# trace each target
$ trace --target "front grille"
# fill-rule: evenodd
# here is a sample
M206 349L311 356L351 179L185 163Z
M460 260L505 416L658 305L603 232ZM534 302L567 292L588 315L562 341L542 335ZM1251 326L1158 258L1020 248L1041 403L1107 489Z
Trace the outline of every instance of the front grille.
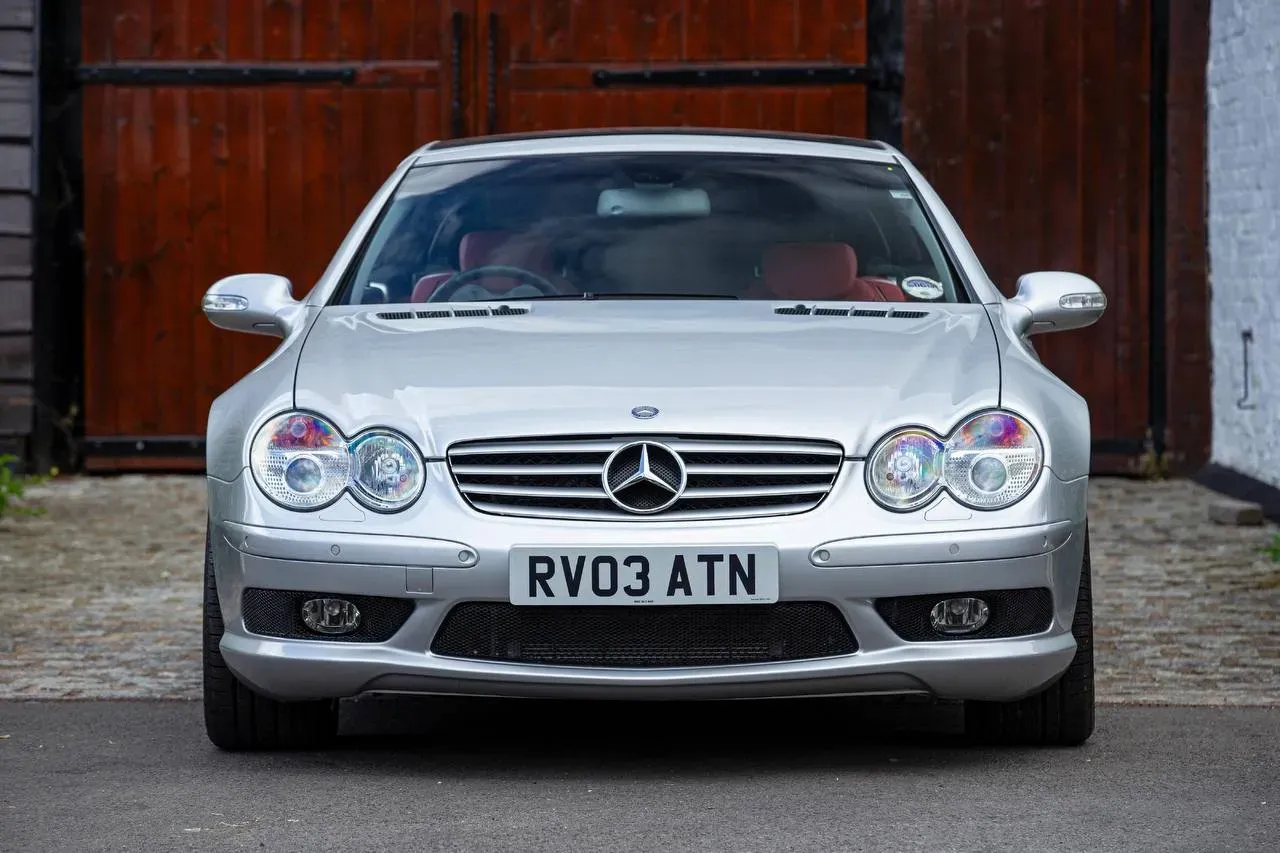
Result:
M448 452L449 467L462 496L478 511L499 515L594 520L664 520L762 517L806 512L817 506L831 489L842 463L843 449L833 441L703 436L634 435L603 437L563 437L465 442L453 445ZM638 440L660 445L678 455L687 471L686 488L672 505L650 514L628 511L611 500L604 487L604 465L614 451Z
M255 588L246 588L242 594L241 605L245 629L254 634L278 638L371 643L384 642L392 637L403 625L414 609L414 601L397 598ZM301 615L302 604L309 599L326 597L341 598L351 602L361 611L360 625L350 634L331 635L319 634L305 627Z
M838 608L824 602L788 602L760 605L612 606L571 606L533 607L491 602L469 602L453 606L435 637L430 650L437 655L477 660L580 666L639 668L710 666L801 660L852 654L859 646Z
M1053 615L1052 592L1046 588L1031 588L922 595L879 599L875 603L876 610L898 636L907 641L917 642L1004 638L1030 635L1043 632L1051 626ZM980 598L989 606L989 620L981 630L967 634L942 634L933 629L930 619L930 612L937 603L945 599L965 597Z

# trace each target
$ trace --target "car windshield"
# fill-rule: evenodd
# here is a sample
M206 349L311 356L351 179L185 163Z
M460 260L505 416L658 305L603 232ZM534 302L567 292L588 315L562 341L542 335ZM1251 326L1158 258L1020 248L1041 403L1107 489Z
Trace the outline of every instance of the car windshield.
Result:
M920 202L899 166L831 158L716 153L652 154L631 152L566 156L531 156L418 166L409 171L379 219L335 300L341 304L392 304L532 299L718 299L967 302Z

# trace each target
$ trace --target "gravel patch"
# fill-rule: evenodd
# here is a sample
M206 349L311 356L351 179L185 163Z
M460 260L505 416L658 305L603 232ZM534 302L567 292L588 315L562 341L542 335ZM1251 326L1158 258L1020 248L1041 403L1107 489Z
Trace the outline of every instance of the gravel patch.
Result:
M200 687L200 597L205 515L203 478L191 476L67 477L30 491L46 515L0 519L0 698L198 698ZM1098 478L1090 489L1099 697L1103 702L1205 705L1274 705L1280 701L1280 567L1258 551L1276 535L1276 527L1224 527L1208 521L1208 508L1216 494L1188 481L1146 482Z
M117 478L67 477L29 491L30 498L47 510L45 515L0 519L0 698L188 698L198 695L200 679L200 607L206 516L204 478L189 476L159 477L126 476Z

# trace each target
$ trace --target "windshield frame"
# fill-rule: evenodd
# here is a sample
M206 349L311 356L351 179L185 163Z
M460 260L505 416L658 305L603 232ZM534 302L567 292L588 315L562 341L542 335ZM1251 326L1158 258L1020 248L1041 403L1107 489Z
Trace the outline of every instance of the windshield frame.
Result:
M617 154L660 155L691 153L660 148L619 151L604 149L576 151L571 154L561 151L543 151L519 153L495 153L489 156L472 156L405 163L401 176L386 191L385 200L361 236L359 243L323 303L327 306L352 306L363 304L350 301L352 288L370 250L401 195L404 184L421 172L438 168L491 162L547 158L586 157ZM901 170L899 177L905 190L909 192L946 264L956 298L952 301L926 304L983 304L982 300L936 212L926 199L913 175L911 166L899 152L894 151L891 164L878 159L834 155L828 152L788 151L785 156L864 166L890 165ZM744 158L777 158L776 153L734 151L717 149L714 154ZM751 299L763 303L794 303L794 299ZM386 303L387 307L426 304L408 302L404 303ZM689 297L671 294L671 301L690 301ZM498 297L484 302L517 301ZM829 300L809 299L803 301L820 302ZM594 301L588 298L566 301ZM667 297L656 295L648 298L662 299Z

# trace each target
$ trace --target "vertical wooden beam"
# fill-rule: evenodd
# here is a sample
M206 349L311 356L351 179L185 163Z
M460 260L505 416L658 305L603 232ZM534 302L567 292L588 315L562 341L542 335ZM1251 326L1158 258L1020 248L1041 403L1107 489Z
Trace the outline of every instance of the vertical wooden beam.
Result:
M1185 473L1199 469L1209 458L1211 421L1211 373L1205 180L1206 170L1206 72L1209 50L1210 0L1152 0L1156 8L1166 6L1168 47L1162 64L1167 79L1165 136L1163 140L1165 203L1152 199L1153 208L1159 215L1163 245L1153 244L1153 287L1161 283L1154 275L1157 261L1163 265L1162 288L1155 293L1152 316L1154 347L1156 332L1164 335L1162 374L1151 378L1163 386L1166 416L1160 436L1173 457L1174 471Z
M897 0L868 0L866 12L867 51L868 65L877 76L878 82L869 85L866 101L866 131L868 138L880 140L898 148L902 148L903 130L902 107L904 71L903 4Z

